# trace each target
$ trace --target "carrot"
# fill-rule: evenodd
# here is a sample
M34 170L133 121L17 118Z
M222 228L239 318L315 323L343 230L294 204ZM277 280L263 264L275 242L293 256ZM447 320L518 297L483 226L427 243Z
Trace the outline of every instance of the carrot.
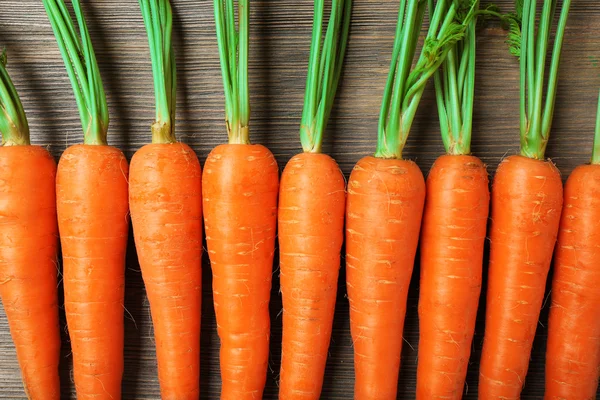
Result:
M600 211L600 100L599 103L595 136L591 164L579 166L570 175L565 186L563 210L560 223L552 284L552 301L550 311L546 357L546 387L545 398L549 400L572 399L592 399L596 396L600 371L600 293L597 289L600 285L600 254L598 247L600 236L600 229L598 222Z
M280 249L281 292L283 303L283 331L279 399L316 399L320 398L331 335L337 290L341 248L344 234L345 198L345 181L338 165L332 157L321 153L321 143L339 81L345 53L350 21L352 2L348 0L333 0L327 31L321 48L322 25L324 9L324 0L315 0L313 30L304 107L300 130L301 143L304 152L293 157L286 166L281 179L278 218L278 234Z
M401 2L392 60L384 95L379 124L378 146L374 157L365 157L358 162L352 171L349 182L346 215L346 250L347 286L350 305L350 325L354 348L355 378L355 400L376 399L383 400L396 398L407 295L418 242L426 189L422 172L414 162L402 159L402 152L426 83L444 60L453 44L464 36L464 26L457 16L456 3L443 0L439 1L434 9L430 8L431 22L423 49L412 72L411 68L427 3L419 1L410 0Z
M0 117L0 131L3 145L0 149L0 225L0 295L7 317L21 371L25 391L29 399L56 400L60 399L60 386L58 370L60 353L60 341L57 296L57 258L58 232L55 189L56 163L47 150L30 144L28 122L20 99L6 69L6 52L1 52L0 57Z
M478 157L470 155L475 78L476 26L477 21L474 17L470 22L463 42L451 48L440 70L436 71L434 77L442 138L447 152L435 161L427 179L427 196L424 211L421 238L420 286L419 299L419 335L417 385L417 399L462 399L481 287L483 253L490 199L486 167Z
M270 328L269 307L276 227L278 184L278 165L273 155L265 146L249 144L248 55L249 17L249 0L239 0L239 33L235 27L234 1L213 0L226 104L225 109L229 143L214 148L207 158L202 178L202 194L207 245L213 276L213 296L219 337L221 342L220 357L222 386L221 399L261 399L265 384L268 361Z
M543 300L547 276L557 235L562 204L562 183L559 171L549 160L544 160L545 149L549 137L555 100L560 53L571 0L564 1L560 14L548 75L547 94L543 94L547 48L555 9L553 2L544 2L536 38L535 29L537 0L525 0L523 9L517 8L516 19L511 21L511 41L513 54L520 54L521 74L521 154L508 157L501 162L496 173L492 189L492 211L490 237L491 242L484 343L480 366L479 399L518 399L525 381L533 341Z
M63 0L43 0L73 87L84 129L84 143L68 147L59 160L56 189L58 221L63 257L63 268L66 316L73 356L73 374L78 399L120 399L123 368L123 333L125 255L128 235L128 165L122 151L107 145L108 113L105 94L90 38L78 0L72 2L79 28L78 34Z
M152 315L162 399L176 400L195 399L199 398L202 233L201 170L197 156L189 146L176 141L174 129L175 118L176 72L174 55L171 44L172 11L168 0L155 1L139 0L148 36L153 69L156 97L156 119L152 127L152 144L145 145L135 153L131 161L129 185L129 196L135 243Z

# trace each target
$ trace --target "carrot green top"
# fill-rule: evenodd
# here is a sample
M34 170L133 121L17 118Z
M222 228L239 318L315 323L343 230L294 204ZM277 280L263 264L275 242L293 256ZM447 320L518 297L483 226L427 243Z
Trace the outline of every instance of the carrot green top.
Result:
M436 71L434 77L436 97L442 138L446 152L453 155L463 155L470 154L470 149L472 129L474 93L475 83L476 37L476 18L472 18L468 23L463 40L450 46L447 57L442 64L441 68ZM479 0L474 3L477 11L479 4ZM434 0L430 0L430 9Z
M172 25L172 12L169 0L139 0L148 37L152 66L156 103L156 119L152 127L152 143L176 143L175 132L176 86L176 69L175 58L171 43Z
M384 92L378 127L378 143L375 156L382 158L400 158L426 84L429 79L439 67L454 44L464 36L465 25L459 18L463 9L470 10L468 16L472 15L476 0L438 0L434 9L432 0L401 0L390 69ZM411 69L416 50L423 19L428 4L429 2L430 24L424 44L415 66Z
M238 0L238 26L236 30L234 0L214 0L215 23L226 103L225 109L228 134L230 144L249 144L249 123L250 111L248 85L249 20L249 0Z
M591 164L600 164L600 97L598 103L598 108L596 117L596 121L594 141L592 155Z
M324 131L332 108L333 102L340 78L343 63L345 54L349 29L352 5L352 0L332 0L332 6L325 37L321 46L322 25L324 10L324 0L315 0L312 39L311 43L303 111L300 130L300 139L304 152L320 152Z
M90 37L81 8L79 0L72 0L73 7L78 25L78 34L64 0L43 0L44 5L66 67L72 85L79 111L84 132L84 143L91 145L106 145L109 120L107 104L102 82Z
M509 43L512 54L520 58L520 117L521 155L535 159L543 159L551 128L555 102L560 56L571 0L563 1L554 41L549 70L547 75L548 79L545 97L544 90L545 72L550 35L558 0L544 0L536 37L536 16L537 0L515 0L516 11L510 19Z
M11 79L10 78L6 69L7 58L5 50L0 55L0 132L2 135L2 144L6 146L15 145L30 145L29 128L26 116L21 102Z

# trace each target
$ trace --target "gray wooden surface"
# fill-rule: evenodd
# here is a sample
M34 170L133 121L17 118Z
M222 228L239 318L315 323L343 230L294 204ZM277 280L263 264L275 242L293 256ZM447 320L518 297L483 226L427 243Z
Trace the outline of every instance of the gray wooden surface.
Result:
M265 0L252 2L250 74L252 113L252 141L268 145L282 166L299 149L298 132L311 30L313 1L309 0ZM34 143L48 146L57 158L68 145L82 142L80 122L68 78L40 0L0 0L0 46L7 47L10 70L28 115ZM337 159L346 176L359 158L374 151L379 108L390 57L397 12L398 0L355 0L347 63L323 148ZM147 42L138 4L136 0L88 0L83 3L105 86L111 113L110 143L123 149L129 158L137 148L150 140L149 128L154 114L152 79ZM226 140L223 118L223 98L211 0L172 0L175 24L174 38L179 74L177 137L194 147L203 163L210 149ZM547 152L566 177L576 165L589 161L597 95L600 84L600 3L596 0L574 0L567 30L553 131ZM503 29L493 24L482 31L478 42L478 69L472 152L487 162L491 175L503 157L518 152L518 64L506 51ZM127 264L124 399L159 399L159 394L149 309L133 246L130 246ZM342 268L334 329L322 398L352 399L353 367L347 302ZM202 399L219 398L218 340L212 306L210 270L205 254L202 329ZM417 161L425 173L443 149L439 134L437 115L430 85L424 98L404 155ZM414 399L418 337L417 303L418 297L418 267L413 278L406 321L399 398ZM4 313L0 310L0 398L24 399L18 368ZM541 399L543 391L543 366L548 306L546 302L539 325L523 399ZM265 398L276 399L281 333L281 304L276 273L271 302L272 332L271 360ZM482 305L464 399L476 399L478 362L483 338L483 309ZM71 362L68 338L64 334L62 375L64 398L75 398L70 374ZM511 0L496 1L505 11L512 8Z

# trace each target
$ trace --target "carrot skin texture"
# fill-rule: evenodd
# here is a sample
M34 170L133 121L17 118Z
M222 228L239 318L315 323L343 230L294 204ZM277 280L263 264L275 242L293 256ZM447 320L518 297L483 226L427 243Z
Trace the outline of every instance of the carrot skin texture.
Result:
M277 162L271 152L262 145L226 144L215 147L207 158L202 179L202 193L207 246L213 275L213 296L219 337L221 342L220 357L222 385L221 399L226 400L260 399L264 390L268 363L270 324L269 307L276 228L278 188L279 183Z
M136 152L131 161L129 183L129 193L132 222L137 252L151 310L155 337L159 379L162 399L169 400L199 399L201 290L202 216L201 183L201 169L197 156L188 145L181 143L168 144L147 144Z
M488 285L485 336L480 366L479 399L519 399L528 369L531 349L544 296L547 276L557 236L563 199L563 189L559 171L552 162L536 160L521 156L510 156L503 160L497 170L492 189L492 220L490 238L491 244Z
M279 398L283 400L318 400L320 397L331 335L336 298L340 263L340 255L344 234L345 202L345 181L337 163L329 155L305 152L294 156L288 163L281 177L278 219L279 233L281 290L283 301L283 329L281 374Z
M111 146L89 145L74 145L66 149L59 162L57 174L57 205L59 229L63 255L63 272L66 316L73 356L73 371L78 400L106 399L117 400L121 398L121 381L123 372L124 286L125 258L128 235L128 163L121 151Z
M347 287L350 306L350 326L354 345L355 381L355 400L391 400L396 398L407 296L418 242L426 189L422 172L413 161L377 158L369 156L360 160L353 169L349 180L346 216L346 253Z
M0 148L0 226L0 294L14 342L27 398L34 400L60 400L59 363L61 347L58 315L57 268L58 228L57 224L55 187L56 163L46 149L38 146L6 146Z
M421 236L421 276L419 306L419 328L420 334L418 354L417 399L462 399L481 287L483 257L490 198L486 167L477 157L465 155L443 155L436 160L427 178L427 192Z
M594 399L597 393L600 364L600 227L598 223L600 212L600 165L584 165L576 168L569 177L565 186L564 203L555 258L552 288L552 303L550 312L546 360L546 387L545 398L549 400L569 399L576 400Z

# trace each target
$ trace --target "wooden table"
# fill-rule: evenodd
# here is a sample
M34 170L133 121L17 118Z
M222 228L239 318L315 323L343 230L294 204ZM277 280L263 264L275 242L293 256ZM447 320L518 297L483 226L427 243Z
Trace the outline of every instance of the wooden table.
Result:
M311 31L313 2L309 0L265 0L252 2L250 74L252 114L252 141L265 144L275 153L282 169L288 159L300 150L298 135ZM82 142L80 121L71 88L41 0L1 0L0 5L0 46L7 46L9 67L29 118L34 143L47 146L57 158L68 145ZM106 90L111 113L110 143L123 149L128 157L151 138L149 130L154 114L153 88L148 47L138 3L134 0L90 0L83 3ZM374 151L379 108L390 57L399 1L356 0L345 71L323 149L337 159L346 176L359 158ZM174 12L174 39L178 68L177 136L193 147L203 163L210 149L226 140L222 90L211 0L172 0ZM600 77L600 2L593 0L575 0L567 27L552 136L547 151L566 178L576 165L589 161ZM495 23L482 31L478 41L478 68L472 152L488 164L491 175L503 157L518 152L518 62L507 53L504 31ZM159 390L149 309L132 242L127 258L124 399L159 399ZM351 399L353 384L353 364L344 271L342 267L333 334L322 397L329 399ZM443 151L431 84L426 91L404 155L415 160L426 173L436 157ZM202 331L202 398L217 399L219 392L218 340L212 303L210 267L205 256L204 269ZM409 300L398 398L414 399L418 337L417 301L419 268L415 269ZM25 399L5 316L0 310L0 398ZM549 303L544 303L522 399L542 399L546 326ZM278 275L275 271L271 305L272 337L270 367L265 398L275 399L280 358L281 310ZM483 339L484 303L482 299L464 399L476 399L478 364ZM63 333L62 379L65 398L74 398L68 337ZM497 0L504 11L512 9L512 0ZM65 328L64 309L60 321Z

